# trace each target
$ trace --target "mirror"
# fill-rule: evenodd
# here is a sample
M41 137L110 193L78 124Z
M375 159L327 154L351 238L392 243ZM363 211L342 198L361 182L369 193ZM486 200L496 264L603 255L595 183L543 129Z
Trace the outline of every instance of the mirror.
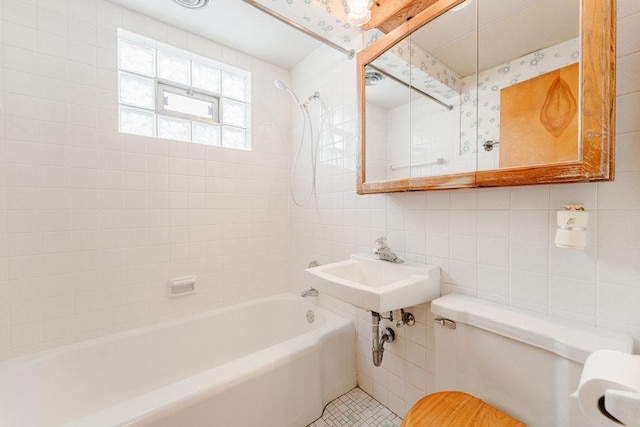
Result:
M358 69L361 121L360 161L358 173L359 194L400 191L613 180L613 127L615 75L615 1L582 0L438 0L358 54Z

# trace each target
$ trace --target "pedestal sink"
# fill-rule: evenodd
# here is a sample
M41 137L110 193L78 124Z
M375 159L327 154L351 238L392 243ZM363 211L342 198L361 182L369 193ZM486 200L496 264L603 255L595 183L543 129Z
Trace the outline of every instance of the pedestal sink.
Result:
M407 262L400 264L380 260L374 254L359 253L351 255L348 260L309 268L305 271L307 283L321 292L358 307L378 313L396 310L428 302L440 296L440 271L438 266Z

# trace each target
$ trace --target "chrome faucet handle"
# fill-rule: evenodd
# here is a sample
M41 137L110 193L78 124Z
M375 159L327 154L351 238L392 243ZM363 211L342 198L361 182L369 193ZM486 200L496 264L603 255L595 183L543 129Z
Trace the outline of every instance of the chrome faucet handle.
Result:
M377 249L381 249L388 248L387 242L387 238L383 236L378 238L375 241Z

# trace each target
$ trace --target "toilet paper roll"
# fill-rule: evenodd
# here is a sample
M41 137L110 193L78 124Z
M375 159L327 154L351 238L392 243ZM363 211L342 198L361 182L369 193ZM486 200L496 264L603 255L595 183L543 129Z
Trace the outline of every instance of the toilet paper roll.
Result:
M587 235L586 231L561 230L557 230L554 242L556 246L565 248L576 249L584 249L587 244Z
M605 397L607 390L628 392L633 394L637 393L640 399L640 356L628 354L611 350L599 350L589 355L585 362L577 393L581 409L596 427L619 427L623 425L616 416L615 405L607 405L613 412L608 412ZM638 417L640 417L640 406L636 406Z
M557 212L557 227L554 244L559 247L565 248L584 249L587 243L587 225L589 214L588 212L576 210L565 210Z

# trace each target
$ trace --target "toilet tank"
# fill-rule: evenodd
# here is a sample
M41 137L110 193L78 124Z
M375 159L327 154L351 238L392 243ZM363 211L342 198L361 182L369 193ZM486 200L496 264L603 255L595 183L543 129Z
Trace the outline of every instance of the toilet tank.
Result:
M582 427L592 425L580 411L577 399L570 396L577 389L583 365L588 355L597 349L611 349L631 354L633 343L632 338L626 335L594 328L581 327L564 323L502 305L459 294L451 294L432 301L431 309L436 319L435 328L435 391L454 390L470 393L532 427Z

